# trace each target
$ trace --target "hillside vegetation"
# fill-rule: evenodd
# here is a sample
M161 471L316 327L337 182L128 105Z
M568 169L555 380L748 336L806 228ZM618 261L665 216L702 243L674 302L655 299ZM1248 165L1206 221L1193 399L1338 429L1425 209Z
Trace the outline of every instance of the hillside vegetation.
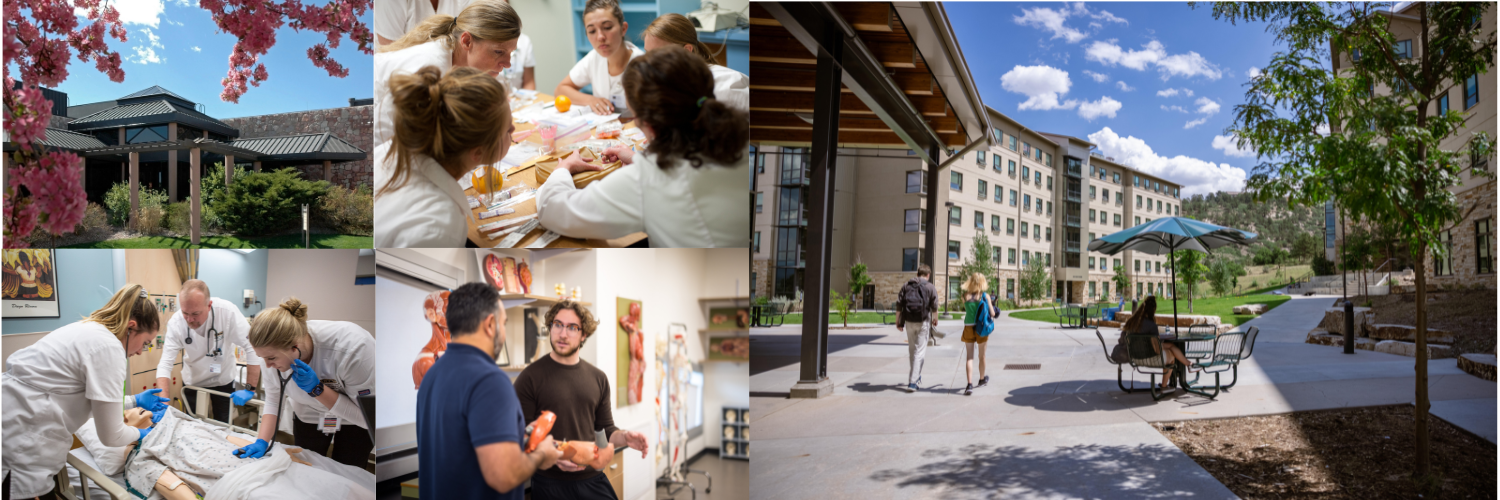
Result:
M1183 214L1187 217L1223 226L1250 231L1257 233L1257 244L1281 249L1298 261L1310 256L1308 252L1321 248L1322 238L1322 209L1318 207L1289 207L1284 203L1271 202L1265 203L1255 202L1249 193L1229 193L1219 192L1206 195L1197 195L1185 200L1182 205ZM1299 252L1296 247L1299 237L1303 239L1302 245L1313 244L1313 248ZM1245 256L1252 255L1252 249L1245 248L1232 251Z

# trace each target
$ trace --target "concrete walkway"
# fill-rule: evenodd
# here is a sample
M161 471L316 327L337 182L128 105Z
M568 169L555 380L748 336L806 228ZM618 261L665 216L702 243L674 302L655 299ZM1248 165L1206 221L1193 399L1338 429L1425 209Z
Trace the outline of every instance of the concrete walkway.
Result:
M828 373L835 385L834 395L815 400L790 400L785 395L798 378L800 327L751 330L751 417L757 450L750 466L753 498L1005 497L1009 498L1166 497L1228 498L1234 495L1163 438L1149 423L1347 407L1411 403L1414 392L1413 358L1363 351L1347 356L1338 348L1303 343L1306 334L1320 321L1333 296L1296 297L1249 323L1262 329L1251 359L1240 364L1238 385L1214 400L1186 394L1154 403L1147 393L1126 394L1116 386L1116 368L1105 360L1105 348L1093 330L1058 329L1056 325L1001 317L986 349L991 384L966 397L960 394L966 382L960 321L941 322L938 329L950 334L937 347L929 347L920 390L912 395L903 391L909 369L905 336L889 325L831 331ZM1430 392L1435 414L1493 441L1495 434L1496 384L1461 372L1453 359L1429 361ZM1039 364L1036 370L1005 370L1007 364ZM1103 329L1106 343L1112 346L1119 330ZM1145 376L1136 375L1135 387L1145 387Z

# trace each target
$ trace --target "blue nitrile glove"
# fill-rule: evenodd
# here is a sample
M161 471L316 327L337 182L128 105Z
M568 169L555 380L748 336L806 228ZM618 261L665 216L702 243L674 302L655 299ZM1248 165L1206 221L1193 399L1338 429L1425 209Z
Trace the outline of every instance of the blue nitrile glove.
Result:
M299 388L306 392L312 392L320 383L319 378L315 371L308 365L299 359L293 361L293 371L292 378Z
M139 436L138 440L143 441L152 428L147 428L143 429L139 429Z
M158 424L163 417L167 414L166 410L159 411L153 412L151 420L153 425Z
M234 392L231 394L234 405L239 406L243 406L256 395L252 391L246 390L240 390Z
M168 399L156 395L163 390L158 389L151 389L135 395L134 399L136 406L153 412L153 413L167 409Z
M257 439L255 442L238 449L233 452L236 457L243 458L262 458L268 449L268 442L263 439Z

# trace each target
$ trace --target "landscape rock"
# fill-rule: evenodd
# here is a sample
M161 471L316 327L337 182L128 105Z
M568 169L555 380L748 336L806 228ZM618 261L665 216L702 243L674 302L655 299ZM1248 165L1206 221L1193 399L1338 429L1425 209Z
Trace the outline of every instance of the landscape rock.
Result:
M1344 312L1343 308L1330 308L1325 311L1325 317L1317 327L1327 330L1328 332L1342 335L1344 332ZM1364 325L1373 323L1374 314L1370 308L1356 307L1354 310L1354 325L1356 334L1361 334L1364 330Z
M1407 325L1385 324L1372 324L1367 327L1370 337L1382 340L1395 340L1412 342L1416 341L1416 327ZM1427 339L1428 343L1445 344L1451 344L1455 341L1453 333L1429 328L1427 332Z
M1316 334L1310 333L1308 338L1307 343L1337 347L1343 348L1344 340L1343 335L1335 335L1324 332ZM1374 339L1359 337L1355 337L1355 348L1361 350L1374 351L1377 343Z
M1176 326L1183 327L1195 325L1219 325L1223 322L1218 316L1178 314L1178 317ZM1159 309L1156 318L1156 323L1160 326L1173 326L1173 316L1169 313L1163 314ZM1121 322L1128 321L1131 316L1131 312L1126 311L1116 312L1115 319Z
M1417 352L1416 343L1392 340L1385 340L1377 343L1374 350L1377 352L1381 352L1411 357L1414 357ZM1453 350L1451 346L1436 344L1427 344L1428 359L1434 359L1449 358L1453 357Z
M1254 315L1258 315L1263 314L1266 310L1266 306L1263 304L1244 304L1246 305L1235 306L1233 309L1233 313L1239 315L1243 314Z
M1468 353L1459 356L1457 362L1459 368L1466 372L1483 379L1491 381L1496 381L1496 355Z

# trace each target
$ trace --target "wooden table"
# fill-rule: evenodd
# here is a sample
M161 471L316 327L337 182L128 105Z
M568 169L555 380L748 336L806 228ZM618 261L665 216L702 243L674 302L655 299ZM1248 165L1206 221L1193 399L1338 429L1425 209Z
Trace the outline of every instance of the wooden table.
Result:
M468 229L468 240L482 248L490 248L501 242L501 237L493 240L479 231L478 226L487 223L535 214L537 213L537 202L534 198L514 205L515 212L486 220L478 220L478 215L489 208L482 206L471 210L474 218L466 222ZM547 248L625 247L647 238L646 232L639 232L619 238L609 240L572 238L565 236L561 236L547 246ZM534 167L515 167L508 171L508 179L501 187L508 188L519 185L523 185L536 190L541 185L536 181ZM542 236L546 231L545 227L539 227L526 235L516 244L514 248L524 248ZM589 133L576 135L555 141L555 147L559 149L573 143L588 140L592 137L592 128ZM532 123L515 123L516 131L532 130L537 125ZM543 103L554 101L553 96L537 92L538 102ZM532 134L523 142L542 143L540 134ZM633 121L621 118L624 129L637 128ZM472 187L464 191L466 195L482 199L477 191Z

